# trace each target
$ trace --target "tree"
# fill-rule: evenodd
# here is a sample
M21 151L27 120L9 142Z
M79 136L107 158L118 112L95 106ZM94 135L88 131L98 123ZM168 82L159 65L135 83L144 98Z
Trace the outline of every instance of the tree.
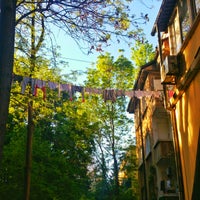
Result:
M0 162L2 157L2 152L4 140L4 137L6 129L6 124L8 113L8 109L10 97L11 81L12 75L13 61L14 49L15 23L16 1L14 0L1 0L0 3L0 96L1 100L0 109Z
M137 67L139 67L153 60L155 56L155 52L153 48L153 45L151 44L144 38L142 41L136 41L134 47L131 48L132 52L131 50L131 57Z
M36 199L40 198L47 199L90 199L92 195L90 189L92 178L88 175L91 173L94 159L93 155L96 155L96 159L100 158L102 162L93 164L105 166L104 179L105 182L97 181L96 188L102 187L96 194L102 194L101 198L114 199L121 190L118 181L119 166L125 151L118 140L127 134L129 127L127 126L129 122L124 112L126 107L124 97L118 98L116 103L107 101L106 104L101 96L89 96L85 103L81 103L81 99L76 95L76 101L72 102L64 98L58 98L58 93L55 91L48 91L48 98L43 102L41 93L36 97L30 97L33 101L34 137L33 143L32 180L30 198ZM8 134L6 134L5 153L0 172L0 189L1 187L0 197L4 199L23 199L24 164L25 160L24 155L25 149L27 117L27 96L20 93L20 85L16 83L12 87L10 110L8 128ZM94 87L99 85L106 88L112 85L113 89L119 86L119 81L124 77L128 78L120 83L123 90L127 86L126 82L132 85L128 79L132 77L134 70L133 66L127 59L122 56L114 62L113 57L108 54L100 57L98 64L98 68L93 75L88 81L88 86ZM57 82L63 82L53 68L49 70L48 65L49 61L37 56L36 63L32 76L37 77L42 74L44 79L49 80L57 80ZM29 71L25 64L30 62L22 56L16 59L14 72L21 72ZM102 154L105 158L101 157L97 157L102 146ZM102 188L107 186L105 193L102 193ZM102 178L101 174L97 174L96 178ZM126 65L120 67L120 63L126 63ZM95 148L97 149L96 154L93 153ZM95 145L99 141L100 146ZM27 89L25 94L29 94ZM41 70L38 71L38 65ZM109 81L105 80L109 77Z
M80 47L82 47L80 42L81 40L85 41L84 46L85 49L85 44L88 44L89 53L93 50L102 51L102 45L107 47L109 39L113 39L112 38L114 34L117 38L118 42L123 38L134 39L138 39L141 37L137 34L138 26L138 22L147 22L147 17L141 14L139 18L133 14L131 14L131 0L121 1L120 0L116 1L112 0L104 1L100 0L96 1L89 0L91 1L78 0L80 1L62 0L57 1L48 0L44 2L38 0L28 1L24 1L18 1L17 8L17 15L16 24L19 25L20 24L33 13L35 13L43 16L46 24L45 28L48 29L48 24L52 24L63 30L64 32L75 40Z
M130 130L129 124L130 120L126 115L125 110L126 104L126 100L121 94L121 97L110 99L109 100L105 98L104 100L100 97L96 96L92 102L92 106L96 105L93 111L98 118L98 131L95 138L96 148L96 159L97 161L96 166L101 173L98 173L97 176L99 177L96 186L97 196L99 196L103 199L118 199L120 195L119 184L119 168L121 160L123 153L125 153L124 144L128 144L127 135ZM97 62L96 69L88 69L88 79L86 82L87 87L92 87L101 88L105 90L108 89L123 90L127 89L132 88L132 79L134 72L133 64L121 55L115 62L113 57L108 53L104 55L99 56Z
M134 145L130 145L127 149L126 153L124 155L122 162L120 166L121 180L120 191L121 189L121 199L129 199L131 200L136 199L134 200L138 199L139 193L138 188L139 190L138 183L138 170L136 154L136 146Z
M95 131L95 126L87 115L87 110L84 105L78 97L76 101L69 101L69 99L58 97L58 91L47 90L48 98L44 101L42 95L42 91L38 90L38 96L32 97L33 105L34 134L33 143L32 176L30 199L70 199L75 200L80 199L84 196L89 198L89 192L90 180L88 176L88 167L91 162L93 147L93 135ZM21 89L20 83L16 81L12 85L10 109L5 140L4 155L0 169L0 199L24 199L24 183L25 177L24 173L27 123L27 109L28 89L23 96L20 91ZM50 80L58 82L65 82L59 78L60 75L53 69L48 69L48 60L43 60L40 58L38 62L41 67L40 72L43 76L43 80ZM16 59L17 68L13 71L23 72L28 69L21 65L21 70L19 63L30 62L23 57ZM33 77L39 74L37 70L33 72Z
M111 37L112 34L116 35L119 42L121 37L125 37L137 39L138 38L137 31L138 26L137 21L138 19L133 15L129 16L130 8L126 5L132 1L127 0L125 4L121 1L107 0L109 1L83 1L49 0L45 1L35 0L30 1L12 0L1 0L0 31L0 36L1 40L0 45L0 94L1 98L0 117L1 124L0 139L0 160L3 147L3 138L5 133L7 114L8 116L8 109L10 94L10 90L13 66L14 38L15 33L14 29L16 24L18 30L20 30L21 24L34 13L38 16L43 16L46 23L50 23L56 25L63 30L75 40L79 45L81 39L87 42L89 51L89 53L94 49L98 51L102 51L102 44L108 45L108 41ZM137 30L129 30L131 23ZM148 19L143 16L144 21ZM15 12L16 14L16 21L15 18Z

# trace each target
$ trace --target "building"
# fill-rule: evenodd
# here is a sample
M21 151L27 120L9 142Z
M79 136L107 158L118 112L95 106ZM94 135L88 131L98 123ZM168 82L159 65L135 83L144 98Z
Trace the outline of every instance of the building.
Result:
M179 194L179 199L190 200L196 200L200 199L200 191L198 186L200 182L200 105L199 101L200 97L200 0L163 0L152 30L152 36L157 36L158 40L158 48L159 55L155 62L157 67L160 71L161 83L163 87L163 96L164 102L158 102L158 99L140 99L132 98L129 104L128 110L135 113L135 118L136 132L138 148L143 148L143 150L138 149L138 156L140 160L139 171L144 176L143 180L140 176L141 187L146 193L141 190L141 194L147 194L147 196L140 199L151 199L150 192L152 187L148 184L149 178L149 163L154 164L154 171L158 188L157 193L157 199L166 199L170 197L162 197L161 191L163 187L168 187L169 181L162 182L160 175L162 175L162 167L167 169L167 174L175 175L175 168L177 175L177 181L173 181L178 187L174 192ZM155 89L148 86L148 77L153 76L154 72L148 70L152 66L148 63L145 67L141 67L140 73L134 88L142 90ZM160 148L161 152L167 151L172 152L174 146L175 167L170 165L168 169L167 162L161 162L162 166L160 169L160 162L155 162L157 157L156 148ZM156 142L155 134L159 135L157 139L160 142ZM144 71L148 71L146 76L143 78ZM159 147L164 141L165 145ZM173 145L171 145L171 139L173 139ZM152 79L156 80L156 76Z
M175 155L173 146L171 122L169 112L164 108L163 93L163 86L161 85L160 72L160 68L157 62L157 56L154 61L150 62L143 66L141 66L138 77L134 86L134 92L140 93L131 98L127 109L129 113L134 113L135 124L136 142L138 162L138 177L140 189L140 200L174 199L178 199L178 187L175 160ZM153 93L150 91L158 91Z
M161 81L163 85L165 97L165 106L170 112L173 128L174 143L176 155L176 162L178 171L180 199L184 199L189 200L194 199L200 199L200 190L197 188L200 181L200 105L199 101L200 97L200 21L200 0L163 0L160 10L158 14L152 30L152 35L157 34L160 54L158 64L160 65Z

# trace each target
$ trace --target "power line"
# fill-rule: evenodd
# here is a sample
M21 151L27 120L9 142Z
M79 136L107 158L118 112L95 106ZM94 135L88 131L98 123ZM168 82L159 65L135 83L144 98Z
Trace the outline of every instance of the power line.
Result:
M92 65L93 62L85 60L78 59L65 57L60 57L63 59L65 59L79 62L91 63Z

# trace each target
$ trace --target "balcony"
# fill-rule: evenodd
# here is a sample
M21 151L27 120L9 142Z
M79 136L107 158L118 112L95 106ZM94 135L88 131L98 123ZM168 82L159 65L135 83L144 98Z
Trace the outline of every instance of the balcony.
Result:
M171 85L175 84L176 80L176 77L179 71L178 69L177 58L176 56L167 56L164 61L162 65L161 66L161 83L164 84L173 84Z
M162 180L160 186L161 184L161 187L158 196L159 198L157 199L162 200L175 200L179 199L178 192L178 190L176 188L175 184L171 185L171 181L174 183L174 182L173 178L174 179L176 178L175 177L171 178L171 180Z
M179 200L179 198L178 194L164 194L160 196L159 199L160 200Z
M155 162L157 165L166 164L167 164L169 160L173 155L174 157L174 152L173 145L172 141L158 141L154 147L154 156Z

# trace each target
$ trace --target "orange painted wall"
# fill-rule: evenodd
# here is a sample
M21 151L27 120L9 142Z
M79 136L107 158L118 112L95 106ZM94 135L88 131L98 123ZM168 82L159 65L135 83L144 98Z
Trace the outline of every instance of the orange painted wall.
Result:
M200 46L200 20L199 22L194 33L192 35L186 47L183 52L184 57L185 57L186 65L186 69L187 71L190 67L192 63L195 58L195 56L197 53Z
M200 73L198 73L198 74L191 84L187 91L184 93L180 101L177 103L176 108L176 116L179 141L181 156L182 167L184 184L185 194L187 200L191 200L192 198L193 185L194 181L195 166L196 162L197 146L199 134L200 124L200 101L199 103L200 97Z

